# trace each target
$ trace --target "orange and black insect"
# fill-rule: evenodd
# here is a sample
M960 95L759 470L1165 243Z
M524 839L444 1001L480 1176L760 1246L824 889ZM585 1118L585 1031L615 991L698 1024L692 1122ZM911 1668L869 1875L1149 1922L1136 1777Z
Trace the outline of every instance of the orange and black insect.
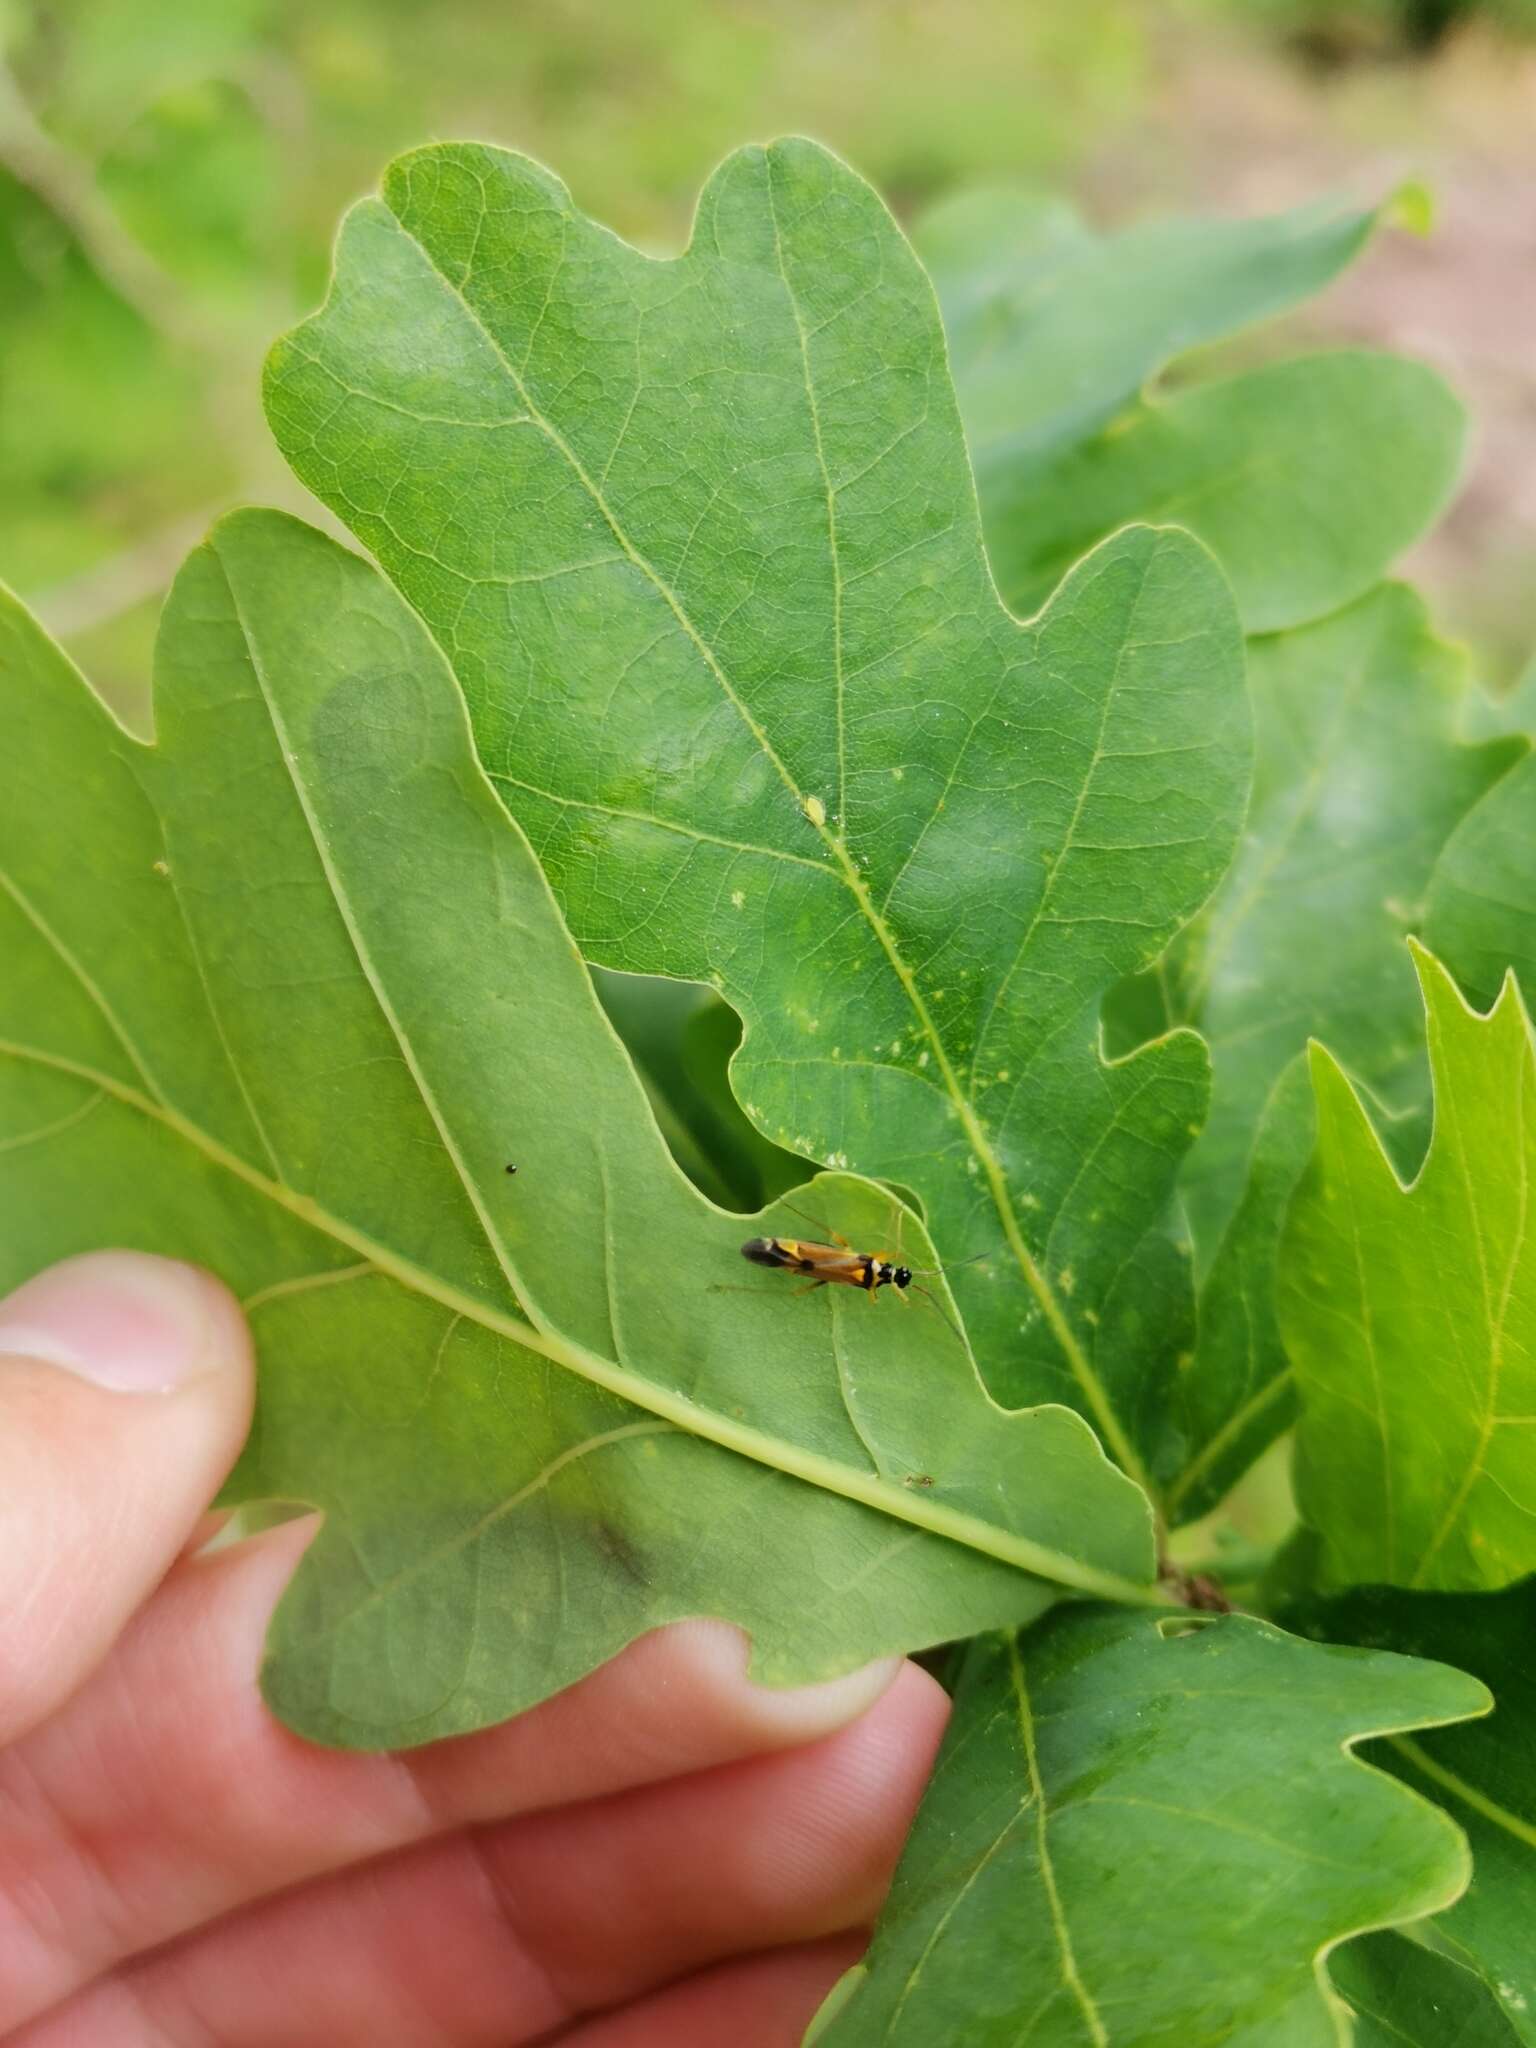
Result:
M838 1233L826 1227L833 1243L776 1236L751 1238L741 1246L741 1255L756 1265L807 1275L807 1285L795 1292L808 1292L831 1284L858 1288L872 1295L889 1286L902 1298L913 1285L915 1272L926 1278L944 1269L914 1269L883 1252L858 1252ZM955 1325L926 1287L915 1288L954 1330Z
M831 1284L849 1285L873 1293L887 1285L904 1291L912 1284L912 1269L893 1262L882 1253L861 1254L841 1240L836 1245L782 1237L752 1238L741 1246L742 1255L754 1264L810 1275L808 1290Z

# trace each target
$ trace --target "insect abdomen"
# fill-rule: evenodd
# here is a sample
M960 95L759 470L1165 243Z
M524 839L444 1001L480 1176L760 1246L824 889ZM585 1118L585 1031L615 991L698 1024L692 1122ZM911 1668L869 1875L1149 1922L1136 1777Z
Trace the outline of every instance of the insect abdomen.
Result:
M794 1267L800 1264L798 1257L787 1249L777 1238L751 1238L741 1246L741 1255L753 1263L772 1268Z

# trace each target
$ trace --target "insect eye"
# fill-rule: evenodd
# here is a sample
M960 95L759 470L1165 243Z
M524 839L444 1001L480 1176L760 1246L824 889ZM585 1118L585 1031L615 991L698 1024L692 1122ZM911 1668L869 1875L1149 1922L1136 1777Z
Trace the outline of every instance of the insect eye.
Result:
M899 1288L904 1289L910 1284L912 1276L910 1269L904 1266L898 1266L892 1276L895 1285Z

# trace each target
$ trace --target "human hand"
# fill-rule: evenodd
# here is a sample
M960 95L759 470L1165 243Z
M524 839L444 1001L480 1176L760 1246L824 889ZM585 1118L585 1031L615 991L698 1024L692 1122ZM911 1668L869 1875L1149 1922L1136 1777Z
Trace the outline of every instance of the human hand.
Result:
M252 1379L248 1333L232 1298L205 1274L142 1254L104 1253L64 1262L0 1302L0 2040L9 2048L462 2048L557 2040L574 2048L788 2048L861 1944L926 1778L946 1710L940 1689L915 1667L894 1663L792 1694L749 1685L740 1634L706 1621L658 1631L576 1686L505 1726L400 1756L344 1754L306 1746L263 1707L254 1680L269 1612L315 1526L310 1520L198 1555L207 1507L249 1423Z

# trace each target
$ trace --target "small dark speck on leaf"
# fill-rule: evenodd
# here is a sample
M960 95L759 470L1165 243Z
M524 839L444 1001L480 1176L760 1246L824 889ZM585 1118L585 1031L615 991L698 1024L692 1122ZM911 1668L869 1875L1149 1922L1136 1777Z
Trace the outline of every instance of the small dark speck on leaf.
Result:
M599 1553L623 1574L641 1586L650 1584L650 1575L644 1557L635 1544L619 1529L607 1520L599 1520L594 1526L594 1540Z

